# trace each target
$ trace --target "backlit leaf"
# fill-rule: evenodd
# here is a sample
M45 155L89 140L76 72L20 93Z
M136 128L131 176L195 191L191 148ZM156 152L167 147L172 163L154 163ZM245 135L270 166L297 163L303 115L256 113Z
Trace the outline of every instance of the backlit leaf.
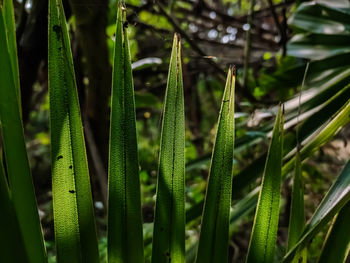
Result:
M72 56L65 17L61 0L49 0L49 52L48 56L49 66L50 125L51 139L52 182L53 206L56 248L58 262L99 262L96 232L89 176L79 104L74 73Z
M152 263L167 262L174 262L185 263L185 150L185 135L183 85L182 80L181 55L181 43L179 34L175 34L174 38L169 70L167 88L165 97L164 114L162 128L157 187L157 195L154 226L152 257Z
M112 94L111 116L110 139L109 174L108 217L108 258L109 262L122 262L139 263L144 262L143 255L143 245L141 207L138 158L137 145L134 93L127 28L122 25L125 20L125 8L120 5L118 7L117 24L114 59Z
M205 199L199 244L196 263L215 262L227 262L228 254L229 222L231 204L232 184L232 179L233 175L232 171L233 161L234 137L235 136L234 127L234 93L236 77L234 68L230 67L227 78L219 116L218 125L215 143L212 155L206 195Z
M283 143L283 128L284 118L281 107L280 107L277 114L271 142L268 153L261 185L261 190L259 196L252 232L246 262L251 263L268 263L273 262L277 236L278 222L279 216L281 180L282 157Z

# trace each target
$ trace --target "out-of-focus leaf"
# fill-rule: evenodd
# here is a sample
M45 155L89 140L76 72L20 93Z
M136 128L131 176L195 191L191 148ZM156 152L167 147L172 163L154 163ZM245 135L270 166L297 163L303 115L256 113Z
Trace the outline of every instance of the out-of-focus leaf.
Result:
M301 150L300 154L301 160L303 160L311 155L315 151L320 148L320 147L331 139L338 130L350 121L350 98L338 113L332 117L330 121L315 131L313 135L309 136L303 143L305 145ZM282 171L284 175L291 171L296 157L294 156L284 165Z
M141 59L133 63L132 62L132 67L133 71L142 70L151 67L155 65L159 65L162 64L162 60L163 59L154 57L151 57L147 58Z
M288 54L292 56L306 58L316 60L323 59L327 57L348 52L350 51L350 47L346 44L350 42L350 35L335 35L313 34L305 34L301 35L297 35L291 39L288 45Z
M292 26L304 31L307 31L318 34L337 35L350 35L350 10L347 8L337 8L331 5L330 1L327 5L323 3L318 3L318 1L313 1L301 4L290 19L289 22Z
M157 97L150 93L147 93L135 92L135 107L138 108L152 108L161 109L162 105L160 101L159 101Z
M293 14L289 20L290 26L295 28L296 35L288 42L287 50L289 55L310 59L310 66L308 76L306 80L306 89L313 86L318 87L327 81L325 78L334 77L349 68L350 60L350 51L346 43L350 36L350 11L349 4L344 7L336 7L335 1L313 1L301 4ZM295 86L300 84L306 63L301 63L297 62L292 65L278 70L272 74L264 74L264 78L262 78L262 84L266 85L270 88L276 88L282 85L286 88Z

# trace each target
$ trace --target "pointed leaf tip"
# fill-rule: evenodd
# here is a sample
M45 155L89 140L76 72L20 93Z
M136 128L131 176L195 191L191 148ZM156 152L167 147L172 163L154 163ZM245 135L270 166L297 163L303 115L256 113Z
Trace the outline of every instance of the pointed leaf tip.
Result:
M232 175L234 140L234 95L235 77L232 73L232 67L230 67L228 73L219 116L218 125L214 147L212 155L209 175L201 225L201 230L196 261L198 263L223 262L227 262L228 252L229 214L231 205L232 185Z
M175 32L174 35L174 39L179 46L181 43L181 35L179 33Z
M236 76L236 66L234 65L230 65L229 70L234 77Z

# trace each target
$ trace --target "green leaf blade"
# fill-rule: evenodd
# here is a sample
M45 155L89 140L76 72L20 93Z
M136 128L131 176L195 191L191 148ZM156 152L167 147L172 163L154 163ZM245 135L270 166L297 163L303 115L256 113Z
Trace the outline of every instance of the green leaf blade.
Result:
M161 262L185 262L185 149L185 140L184 105L181 60L181 43L179 35L175 33L170 63L167 88L165 97L164 114L163 118L159 164L157 188L157 195L155 217L152 254L152 262L156 263Z
M8 185L4 168L1 156L0 157L0 206L2 210L3 216L0 216L0 261L9 263L24 262L29 262L20 230L20 228L13 204L10 191Z
M336 217L330 229L320 256L318 263L326 263L330 262L337 263L345 263L349 253L350 247L350 230L349 226L350 210L350 202L348 202L340 211Z
M310 240L330 221L333 217L350 199L350 160L346 165L342 172L338 177L329 190L326 195L323 199L305 228L302 235L298 241L286 255L283 260L283 262L291 262L296 254L307 245Z
M140 189L137 146L136 125L134 93L129 45L127 31L123 24L125 20L125 12L124 7L120 6L118 8L116 38L114 60L111 115L109 177L108 223L108 256L109 262L144 262Z
M304 198L304 188L302 180L302 170L300 156L298 151L296 154L295 170L293 179L292 194L290 215L288 233L288 250L292 248L297 242L300 237L305 226ZM298 263L301 257L301 262L306 263L307 259L307 251L306 249L292 260L294 262Z
M228 255L229 219L231 203L232 185L232 179L233 175L232 171L233 161L234 137L234 106L235 70L232 66L228 73L226 84L219 116L217 133L211 161L210 175L209 176L203 214L199 244L196 262L200 263L211 262L226 262Z
M7 31L8 50L9 52L11 62L12 72L18 98L19 106L21 110L21 104L20 87L19 70L18 65L17 50L16 33L15 22L14 9L13 4L11 0L4 0L3 5L3 10L4 20Z
M281 106L279 108L276 119L271 142L267 158L264 172L262 180L262 185L257 206L255 218L248 251L246 262L250 263L251 262L258 263L262 262L266 263L273 262L274 258L274 254L277 237L277 233L279 214L279 207L281 183L282 157L283 141L283 116Z
M347 124L350 120L350 98L332 117L324 126L319 127L313 135L309 136L308 140L304 147L300 150L300 159L303 160L310 156L318 149L332 138L338 132L340 128ZM283 165L282 174L285 175L292 170L295 162L295 156ZM348 89L350 85L345 86L339 93L340 94Z
M98 262L99 260L92 199L82 125L73 67L73 63L66 23L61 0L50 0L49 5L49 80L51 145L53 197L55 236L58 262Z
M47 262L46 250L44 245L42 232L31 174L26 148L21 117L19 97L17 86L12 69L10 50L8 43L4 14L4 9L0 6L0 95L0 116L6 164L13 203L17 216L29 260L32 263L43 263Z

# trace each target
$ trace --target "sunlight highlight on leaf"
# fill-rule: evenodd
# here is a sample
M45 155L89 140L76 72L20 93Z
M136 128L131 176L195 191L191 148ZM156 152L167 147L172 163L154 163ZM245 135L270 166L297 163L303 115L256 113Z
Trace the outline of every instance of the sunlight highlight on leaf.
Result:
M234 106L235 86L236 76L234 67L230 67L228 73L218 123L216 138L211 160L211 164L204 206L200 237L196 262L198 263L213 262L226 262L228 257L229 220L230 214L232 187L232 179L233 175L232 171L233 161L234 137L235 136L234 127Z
M108 258L109 262L139 263L144 262L143 249L143 240L139 174L139 170L136 128L135 107L134 90L131 65L130 53L127 29L124 25L126 10L119 4L117 16L117 25L115 46L112 91L111 119L110 134L109 178L108 211Z
M160 150L158 174L156 207L155 214L153 239L152 258L152 263L167 262L174 262L185 263L185 132L184 103L182 77L181 56L181 42L179 34L175 34L170 62L167 87L165 98Z
M72 56L66 21L61 0L50 0L49 5L49 66L50 125L51 137L52 183L54 221L57 256L58 262L99 262L95 222L85 147L79 104L74 73Z

